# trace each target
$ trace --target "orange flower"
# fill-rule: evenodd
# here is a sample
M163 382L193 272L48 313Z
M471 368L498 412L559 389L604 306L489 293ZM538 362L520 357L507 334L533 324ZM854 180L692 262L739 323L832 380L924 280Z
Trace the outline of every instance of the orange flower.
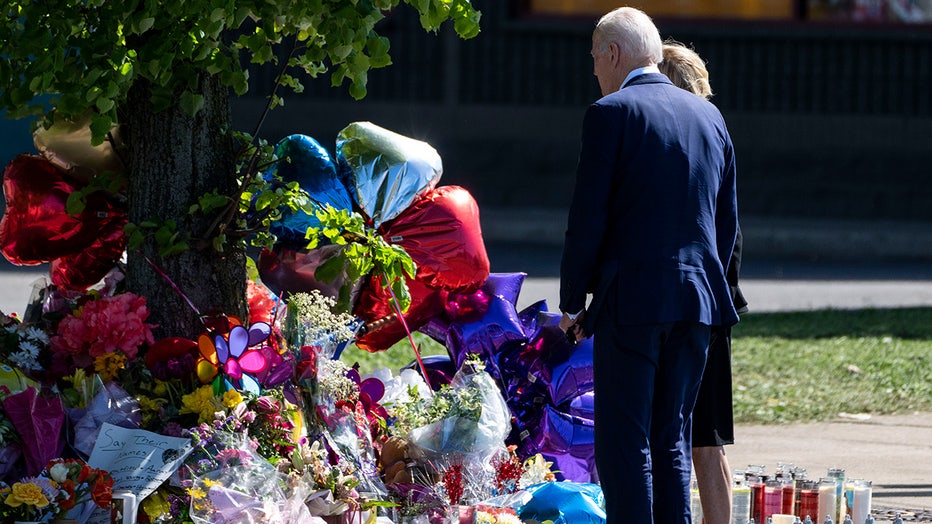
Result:
M102 475L95 480L91 493L91 498L99 507L106 508L110 504L112 497L112 491L114 483L113 478L109 475Z

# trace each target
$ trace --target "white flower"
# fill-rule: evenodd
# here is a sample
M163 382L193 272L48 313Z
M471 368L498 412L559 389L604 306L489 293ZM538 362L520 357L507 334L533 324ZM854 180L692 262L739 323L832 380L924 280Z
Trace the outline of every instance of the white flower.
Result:
M417 371L410 369L406 369L401 371L398 377L393 377L388 380L383 380L385 387L385 391L380 404L404 403L413 400L409 394L409 390L415 387L419 398L430 398L433 393L431 389Z
M43 369L36 360L38 350L36 347L36 353L33 353L28 350L21 350L11 354L8 357L11 364L23 371L39 371Z
M24 330L23 334L25 338L30 339L40 344L49 344L49 338L47 333L40 329L33 326L29 326Z
M496 524L523 524L519 517L510 514L504 513L506 514L499 514L496 520Z
M29 356L33 358L37 358L40 350L38 346L31 342L26 341L22 341L19 345L19 350Z
M57 463L49 469L49 474L52 479L56 482L61 483L65 481L69 472L68 466L63 463Z

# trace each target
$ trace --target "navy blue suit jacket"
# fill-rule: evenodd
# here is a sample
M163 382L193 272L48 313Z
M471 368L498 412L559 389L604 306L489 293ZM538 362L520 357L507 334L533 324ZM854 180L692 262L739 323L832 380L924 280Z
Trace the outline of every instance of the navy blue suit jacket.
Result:
M677 87L660 73L649 73L635 78L622 89L602 98L588 108L584 118L581 147L561 266L560 311L575 313L585 308L587 292L595 294L583 324L590 335L603 301L613 300L617 324L656 324L686 320L711 325L732 325L738 320L724 275L737 235L736 169L732 142L720 112L709 101Z

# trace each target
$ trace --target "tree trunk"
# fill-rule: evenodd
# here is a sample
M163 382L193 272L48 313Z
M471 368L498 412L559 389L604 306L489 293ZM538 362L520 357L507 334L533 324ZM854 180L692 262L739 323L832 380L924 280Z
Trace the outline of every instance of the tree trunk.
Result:
M121 115L128 151L128 181L129 221L138 225L146 221L175 220L180 233L204 240L215 215L208 217L188 215L188 209L202 195L217 189L221 195L234 195L236 187L228 89L215 78L204 74L200 82L200 92L205 98L205 107L192 118L176 105L164 111L153 113L148 82L138 80L129 93ZM188 250L178 255L159 257L156 242L149 237L141 250L128 252L127 290L146 297L151 316L149 321L158 324L155 337L178 336L194 339L204 328L197 314L177 292L183 293L202 314L218 311L246 319L245 295L246 277L244 251L227 246L221 254L206 243L191 242ZM168 278L161 275L145 258L156 265Z

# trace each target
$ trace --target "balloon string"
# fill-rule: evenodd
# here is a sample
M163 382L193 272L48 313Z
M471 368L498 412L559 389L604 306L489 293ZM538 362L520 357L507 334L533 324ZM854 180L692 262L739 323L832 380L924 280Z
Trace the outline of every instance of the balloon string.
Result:
M388 289L392 299L392 303L396 310L398 318L401 323L410 343L425 381L429 385L430 381L419 351L413 339L413 335L408 327L402 312L399 301L397 299L391 286L388 282L387 276L383 274L382 276L385 280Z
M199 320L204 323L203 315L201 313L198 309L173 281L170 277L147 256L143 255L144 259L148 262L161 277L167 281L172 288L188 305L196 314Z

